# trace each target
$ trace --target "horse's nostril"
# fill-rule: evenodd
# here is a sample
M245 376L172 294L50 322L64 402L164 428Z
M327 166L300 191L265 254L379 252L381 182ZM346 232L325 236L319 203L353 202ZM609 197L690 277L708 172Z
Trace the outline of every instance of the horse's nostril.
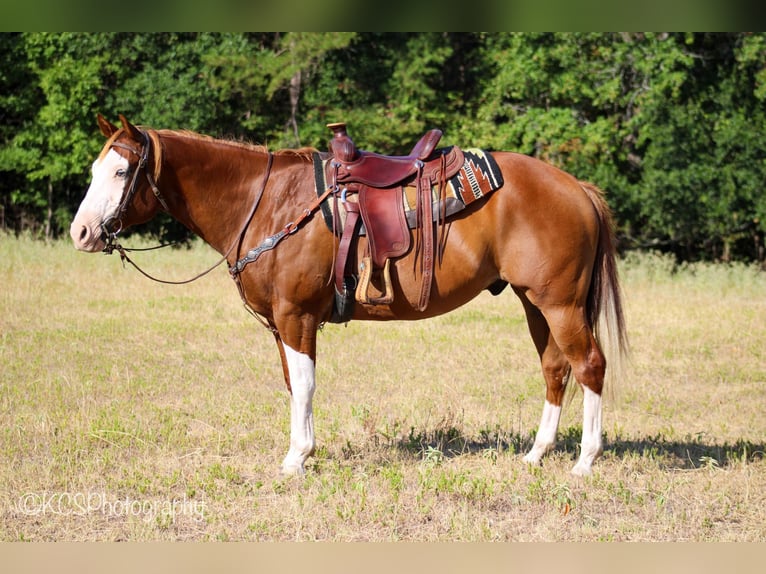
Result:
M80 241L84 241L88 235L88 228L85 226L83 226L81 230L80 235L79 237Z

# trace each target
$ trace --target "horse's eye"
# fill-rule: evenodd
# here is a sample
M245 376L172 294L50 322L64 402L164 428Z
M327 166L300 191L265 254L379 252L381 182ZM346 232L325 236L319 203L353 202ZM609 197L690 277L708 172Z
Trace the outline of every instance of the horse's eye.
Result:
M125 178L127 174L127 170L121 168L116 171L115 176L119 178Z

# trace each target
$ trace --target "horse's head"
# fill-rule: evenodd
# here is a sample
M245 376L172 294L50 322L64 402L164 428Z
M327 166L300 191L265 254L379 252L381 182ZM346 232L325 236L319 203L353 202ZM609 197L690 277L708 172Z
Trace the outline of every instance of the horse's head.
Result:
M159 175L159 162L156 155L159 151L150 134L133 125L120 114L121 129L98 114L98 124L107 141L99 156L93 164L91 183L70 227L70 234L77 249L90 252L103 250L110 239L127 227L150 220L156 214L160 207L167 208L155 182Z

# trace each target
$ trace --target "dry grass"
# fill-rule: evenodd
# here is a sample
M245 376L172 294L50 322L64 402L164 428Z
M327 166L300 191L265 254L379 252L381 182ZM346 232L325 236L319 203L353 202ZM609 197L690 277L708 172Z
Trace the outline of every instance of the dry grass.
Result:
M766 276L746 267L701 266L676 269L663 257L646 256L622 262L633 359L626 379L604 411L606 450L591 479L575 479L567 473L576 459L581 418L580 394L564 412L559 449L537 469L528 468L520 458L534 434L543 400L542 380L520 306L509 292L495 299L487 294L449 316L416 323L328 325L321 334L315 415L319 448L304 479L278 480L275 471L287 448L288 406L273 338L244 311L224 269L186 287L156 285L131 270L121 270L118 258L78 254L66 242L48 245L0 236L0 540L456 540L487 541L638 540L763 541L766 537L765 397ZM187 278L216 259L211 250L200 247L135 256L163 277Z

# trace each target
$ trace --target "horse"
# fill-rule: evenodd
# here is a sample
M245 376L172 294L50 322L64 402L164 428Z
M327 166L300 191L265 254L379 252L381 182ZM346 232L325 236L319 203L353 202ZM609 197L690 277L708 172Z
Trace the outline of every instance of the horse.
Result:
M184 130L153 129L135 125L121 115L119 128L98 114L98 127L107 140L92 166L92 180L69 228L76 249L87 252L109 251L119 231L147 222L162 210L207 242L233 270L250 247L257 246L258 258L233 276L247 309L274 333L290 402L290 445L279 470L285 475L302 475L316 445L313 417L318 330L332 318L335 296L332 274L340 240L317 212L317 197L311 148L274 150L240 141L223 140ZM541 160L516 152L491 152L503 175L502 187L446 220L442 247L434 269L429 304L424 310L412 304L421 286L415 248L394 261L391 268L394 296L388 304L356 305L350 320L420 320L451 312L488 288L510 286L524 308L528 329L539 357L546 389L541 418L532 446L522 460L531 465L540 465L544 455L555 447L565 391L572 375L583 391L583 423L579 457L571 472L579 476L591 475L594 461L602 454L602 390L616 380L628 348L617 267L613 216L601 189ZM362 254L364 240L356 248Z

